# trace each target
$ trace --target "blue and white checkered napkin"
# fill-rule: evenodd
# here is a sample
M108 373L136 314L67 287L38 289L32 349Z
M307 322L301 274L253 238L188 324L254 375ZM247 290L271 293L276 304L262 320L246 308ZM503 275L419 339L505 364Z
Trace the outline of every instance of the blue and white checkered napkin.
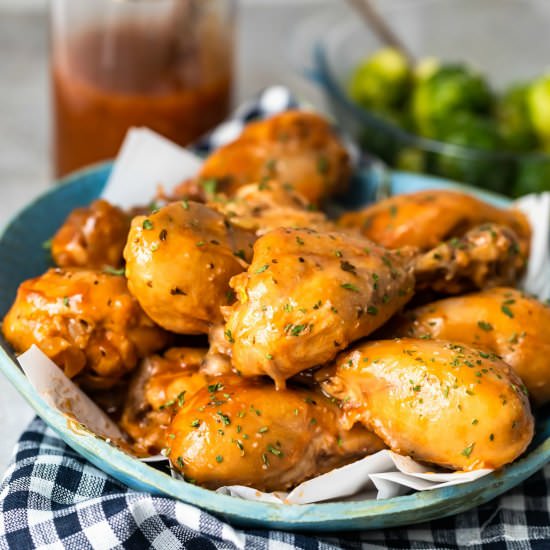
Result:
M271 530L243 530L235 528L206 512L176 500L131 490L87 462L63 443L40 419L35 419L21 437L0 489L0 548L23 550L37 547L78 549L89 548L228 549L281 549L326 550L339 548L360 549L427 549L431 548L490 550L547 550L550 546L550 467L546 467L520 486L492 502L457 516L406 528L315 536Z
M454 549L458 548L507 550L550 549L550 467L546 468L512 491L490 503L457 516L407 528L344 534L339 533L317 537L272 530L239 530L206 512L176 500L133 491L90 464L69 448L39 419L35 419L21 437L0 488L0 548L23 550L30 548L88 548L231 549L252 548L326 550L335 548ZM262 92L256 99L241 106L235 116L197 144L196 151L206 153L237 136L246 122L297 106L297 102L285 88L273 87Z

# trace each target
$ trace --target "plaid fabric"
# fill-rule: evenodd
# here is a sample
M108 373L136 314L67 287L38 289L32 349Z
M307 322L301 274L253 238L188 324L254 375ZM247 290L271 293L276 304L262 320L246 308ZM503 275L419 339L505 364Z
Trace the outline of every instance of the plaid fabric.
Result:
M86 461L68 447L39 419L35 419L21 437L0 488L0 549L55 548L91 548L228 549L277 549L329 550L339 548L362 549L412 549L533 550L550 549L550 466L538 473L516 489L486 505L457 516L407 528L315 537L272 530L238 530L202 510L170 498L160 497L131 490ZM256 98L242 105L231 118L195 145L196 152L205 154L235 138L247 122L299 106L297 101L285 87L276 86L265 90ZM373 162L363 157L361 162Z
M35 547L80 549L89 548L228 549L278 549L329 550L337 548L362 549L454 549L465 548L478 550L541 550L550 548L550 502L549 497L550 467L536 474L526 482L497 500L458 516L406 528L315 537L272 530L255 530L245 531L234 528L206 512L176 500L131 490L88 463L68 447L39 419L35 419L21 438L0 489L0 548L22 550Z

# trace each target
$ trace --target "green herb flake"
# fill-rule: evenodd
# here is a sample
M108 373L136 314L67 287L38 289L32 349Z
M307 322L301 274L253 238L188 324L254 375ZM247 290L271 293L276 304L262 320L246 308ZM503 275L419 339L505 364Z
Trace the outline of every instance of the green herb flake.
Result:
M355 285L351 283L342 283L340 286L345 289L351 291L356 292L360 292L359 288Z
M110 266L106 266L103 270L103 273L110 275L117 276L124 276L125 274L125 268L123 268L117 269Z
M148 230L152 230L154 226L152 221L149 219L145 219L142 225L143 229Z
M504 304L501 307L501 311L506 315L511 318L514 318L514 315L512 311L509 307L508 305Z
M276 456L279 456L281 459L283 456L283 454L281 450L271 445L268 445L267 450L271 453Z
M259 268L255 271L256 274L260 274L264 272L269 268L269 264L265 264Z
M329 161L327 157L323 155L324 156L319 156L317 162L317 169L320 174L324 175L328 174L330 166L330 165Z
M475 443L473 443L471 444L462 450L461 454L464 456L468 458L469 458L475 446Z
M208 178L210 179L202 180L201 184L206 194L210 195L214 195L216 193L218 184L217 180L213 178Z
M488 332L493 330L493 326L489 323L485 321L478 321L478 327L483 330Z
M223 461L223 456L219 455L217 455L216 458L216 462L218 463L222 463Z
M217 411L217 415L222 419L223 423L227 426L231 424L231 421L229 416L225 414L220 411Z

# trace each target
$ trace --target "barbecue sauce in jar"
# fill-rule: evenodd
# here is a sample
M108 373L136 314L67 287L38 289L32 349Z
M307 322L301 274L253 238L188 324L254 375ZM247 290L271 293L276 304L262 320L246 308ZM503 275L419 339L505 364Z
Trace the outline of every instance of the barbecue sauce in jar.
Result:
M143 10L139 17L115 17L83 24L78 28L59 37L54 26L51 65L54 120L54 162L56 175L61 176L85 165L115 157L128 129L133 126L146 126L181 145L186 145L226 118L230 104L232 83L232 30L229 23L204 9L209 0L170 0L175 7L171 12L155 18ZM154 5L155 1L145 2Z

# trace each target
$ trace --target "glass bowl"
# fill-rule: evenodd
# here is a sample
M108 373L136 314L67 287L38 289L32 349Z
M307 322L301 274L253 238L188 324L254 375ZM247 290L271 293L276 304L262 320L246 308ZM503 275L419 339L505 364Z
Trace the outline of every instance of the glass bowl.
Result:
M352 101L347 93L346 84L353 69L361 60L383 46L361 19L343 3L313 18L300 29L301 48L307 41L313 54L313 66L308 72L323 88L331 110L343 129L356 139L362 149L380 158L393 167L432 174L467 183L511 196L550 189L550 155L538 152L521 153L482 150L420 137L403 129ZM380 10L417 59L434 56L446 62L466 62L487 75L492 87L496 90L514 82L531 79L543 72L548 63L550 3L543 0L418 0L398 1L379 3Z

